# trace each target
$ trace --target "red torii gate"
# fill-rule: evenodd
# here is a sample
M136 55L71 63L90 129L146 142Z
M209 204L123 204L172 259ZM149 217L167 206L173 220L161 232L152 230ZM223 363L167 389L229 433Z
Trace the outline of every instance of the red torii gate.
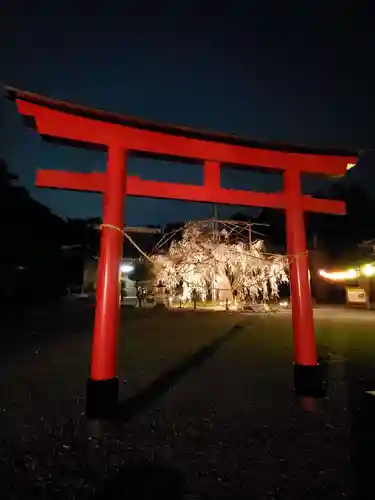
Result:
M98 418L112 415L118 407L118 380L116 376L116 356L119 315L119 267L122 256L124 195L179 199L191 201L278 208L286 210L287 251L292 257L290 269L294 339L294 376L296 393L308 396L319 396L322 392L322 382L317 361L312 305L309 281L304 216L304 211L338 214L345 214L344 202L312 198L301 193L301 173L314 173L335 176L345 174L348 164L356 164L356 155L342 152L319 152L298 148L283 149L267 146L260 147L237 137L216 133L204 133L186 127L166 126L51 99L11 87L6 87L7 95L15 100L21 114L32 118L37 131L41 136L67 140L84 147L89 144L108 148L107 173L77 173L38 169L36 179L36 186L63 189L104 192L103 220L97 288L97 296L90 377L87 389L86 411L88 416ZM126 170L126 158L129 151L202 161L204 165L204 185L190 185L144 180L136 176L128 176ZM264 193L222 188L220 184L220 167L222 163L248 167L254 166L282 170L284 178L284 191L277 193Z

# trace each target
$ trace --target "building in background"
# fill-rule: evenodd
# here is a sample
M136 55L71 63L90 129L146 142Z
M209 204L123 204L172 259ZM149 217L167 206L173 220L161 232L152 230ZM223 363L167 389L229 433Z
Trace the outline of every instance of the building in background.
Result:
M134 243L130 242L128 238L124 238L123 254L123 258L120 265L119 272L121 295L121 303L124 305L136 305L139 301L140 291L146 303L148 295L152 295L153 289L153 284L149 278L147 267L141 264L142 254L140 250L146 255L150 254L157 243L159 243L161 230L158 228L133 228L127 227L126 232L131 234L131 238ZM96 287L98 272L98 255L91 257L87 256L84 260L83 267L82 294L94 295L96 291Z

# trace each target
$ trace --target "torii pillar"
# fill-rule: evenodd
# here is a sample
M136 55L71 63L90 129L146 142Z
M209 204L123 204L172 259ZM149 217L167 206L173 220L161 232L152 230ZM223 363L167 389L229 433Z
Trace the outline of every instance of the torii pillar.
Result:
M301 175L298 171L286 170L284 174L284 189L286 200L286 223L287 251L289 259L290 273L290 281L292 300L292 314L294 342L294 380L295 390L297 394L310 397L320 397L324 395L324 390L320 367L317 361L317 355L314 325L312 300L309 277L309 269L302 195L301 190Z
M117 359L117 338L119 323L120 281L119 276L122 257L124 217L124 191L126 187L126 153L123 147L115 145L110 147L108 151L107 172L107 180L104 192L103 223L101 227L100 255L98 270L97 292L90 376L87 387L86 408L86 414L97 418L114 414L117 408L119 389L119 380L116 373Z

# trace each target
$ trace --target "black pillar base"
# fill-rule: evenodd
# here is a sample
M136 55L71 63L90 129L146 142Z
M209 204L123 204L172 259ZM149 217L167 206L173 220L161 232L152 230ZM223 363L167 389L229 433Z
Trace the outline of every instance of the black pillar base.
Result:
M294 364L294 383L295 393L299 396L311 397L316 398L321 398L325 397L326 393L322 377L321 368L318 364L310 366L311 365L304 365Z
M107 380L95 380L89 379L87 384L86 401L86 416L90 419L106 419L114 417L117 414L119 406L119 379L117 377Z

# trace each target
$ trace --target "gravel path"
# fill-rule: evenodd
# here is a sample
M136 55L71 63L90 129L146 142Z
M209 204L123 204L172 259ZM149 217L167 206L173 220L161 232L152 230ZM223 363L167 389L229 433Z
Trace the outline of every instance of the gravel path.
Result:
M207 313L169 312L156 316L149 312L142 315L128 315L120 336L119 374L126 382L122 387L123 395L136 400L143 393L142 403L125 422L87 422L83 415L83 400L90 350L90 325L75 333L56 335L45 344L43 338L1 361L0 412L1 453L0 458L1 498L28 499L151 498L176 499L310 499L373 498L370 483L374 454L367 449L374 447L371 419L372 401L365 399L356 382L358 364L348 362L348 352L337 352L337 357L326 365L329 382L329 399L314 408L309 401L297 401L292 394L291 326L289 317L253 317L224 313ZM349 344L341 341L338 346L346 349Z

